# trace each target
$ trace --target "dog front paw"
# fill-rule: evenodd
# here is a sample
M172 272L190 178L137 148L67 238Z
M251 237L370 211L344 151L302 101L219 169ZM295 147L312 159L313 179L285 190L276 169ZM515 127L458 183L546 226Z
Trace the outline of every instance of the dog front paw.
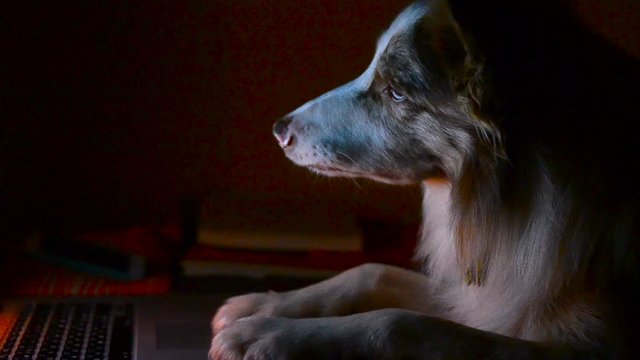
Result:
M359 329L349 319L341 318L298 319L276 318L271 318L259 316L251 316L235 321L218 333L213 339L209 353L209 360L231 360L250 359L255 360L270 359L297 360L295 359L314 360L373 358L370 356L365 356L359 351L370 347L360 345L366 343L368 338L366 328Z
M215 335L229 325L240 319L251 316L277 317L283 315L282 307L283 299L283 295L275 292L270 292L266 293L254 293L232 297L227 300L224 305L219 308L214 317L212 323L212 328Z
M271 318L259 316L251 316L237 320L216 334L212 341L209 356L209 360L233 360L250 359L254 360L265 359L277 359L286 358L284 355L288 349L282 330L287 328L283 323L286 319Z

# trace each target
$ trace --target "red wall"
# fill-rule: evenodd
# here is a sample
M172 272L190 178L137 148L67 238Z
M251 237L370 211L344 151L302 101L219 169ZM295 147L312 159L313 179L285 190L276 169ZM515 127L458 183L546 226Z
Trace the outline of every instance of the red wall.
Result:
M375 187L367 183L321 179L287 162L271 135L271 124L279 117L312 98L356 76L366 67L378 36L404 4L393 1L311 1L228 0L222 1L136 1L123 4L83 2L81 6L52 2L8 13L11 36L9 60L11 91L4 94L12 116L2 123L0 165L4 211L21 213L30 223L69 227L116 226L160 220L177 211L181 199L192 195L207 202L234 194L247 198L266 196L281 202L284 208L304 197L322 208L347 203L347 207L372 216L411 217L417 207L416 188L400 191L405 198L397 199L398 189Z

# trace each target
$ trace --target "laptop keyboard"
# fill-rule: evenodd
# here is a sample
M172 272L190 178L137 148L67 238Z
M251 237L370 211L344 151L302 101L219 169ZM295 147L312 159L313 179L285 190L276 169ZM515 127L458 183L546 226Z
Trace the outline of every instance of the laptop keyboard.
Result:
M87 303L38 303L25 306L0 350L0 360L125 360L132 359L133 336L133 306L129 304Z

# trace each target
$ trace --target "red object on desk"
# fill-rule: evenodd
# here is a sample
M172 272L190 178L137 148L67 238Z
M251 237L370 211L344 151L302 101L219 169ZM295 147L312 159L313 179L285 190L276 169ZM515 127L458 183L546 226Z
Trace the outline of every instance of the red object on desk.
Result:
M171 278L167 276L156 276L134 281L120 281L110 280L87 274L77 272L60 267L25 260L20 263L20 270L12 274L8 279L8 283L4 284L2 288L2 294L17 296L95 296L118 295L155 295L168 293L171 289Z

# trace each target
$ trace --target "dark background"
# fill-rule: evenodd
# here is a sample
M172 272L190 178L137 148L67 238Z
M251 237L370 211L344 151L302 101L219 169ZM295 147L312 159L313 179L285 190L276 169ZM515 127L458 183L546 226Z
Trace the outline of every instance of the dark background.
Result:
M5 245L32 228L99 229L158 223L180 212L185 201L212 203L245 199L261 199L280 206L283 215L300 211L312 213L332 209L364 217L404 222L416 221L419 216L419 187L396 188L358 181L319 178L287 162L272 137L271 126L275 120L310 99L357 76L368 65L378 36L407 2L403 1L327 0L261 0L157 1L103 2L4 2L0 7L0 72L0 213L6 232ZM636 0L571 0L573 9L586 25L630 53L640 57L640 10Z

